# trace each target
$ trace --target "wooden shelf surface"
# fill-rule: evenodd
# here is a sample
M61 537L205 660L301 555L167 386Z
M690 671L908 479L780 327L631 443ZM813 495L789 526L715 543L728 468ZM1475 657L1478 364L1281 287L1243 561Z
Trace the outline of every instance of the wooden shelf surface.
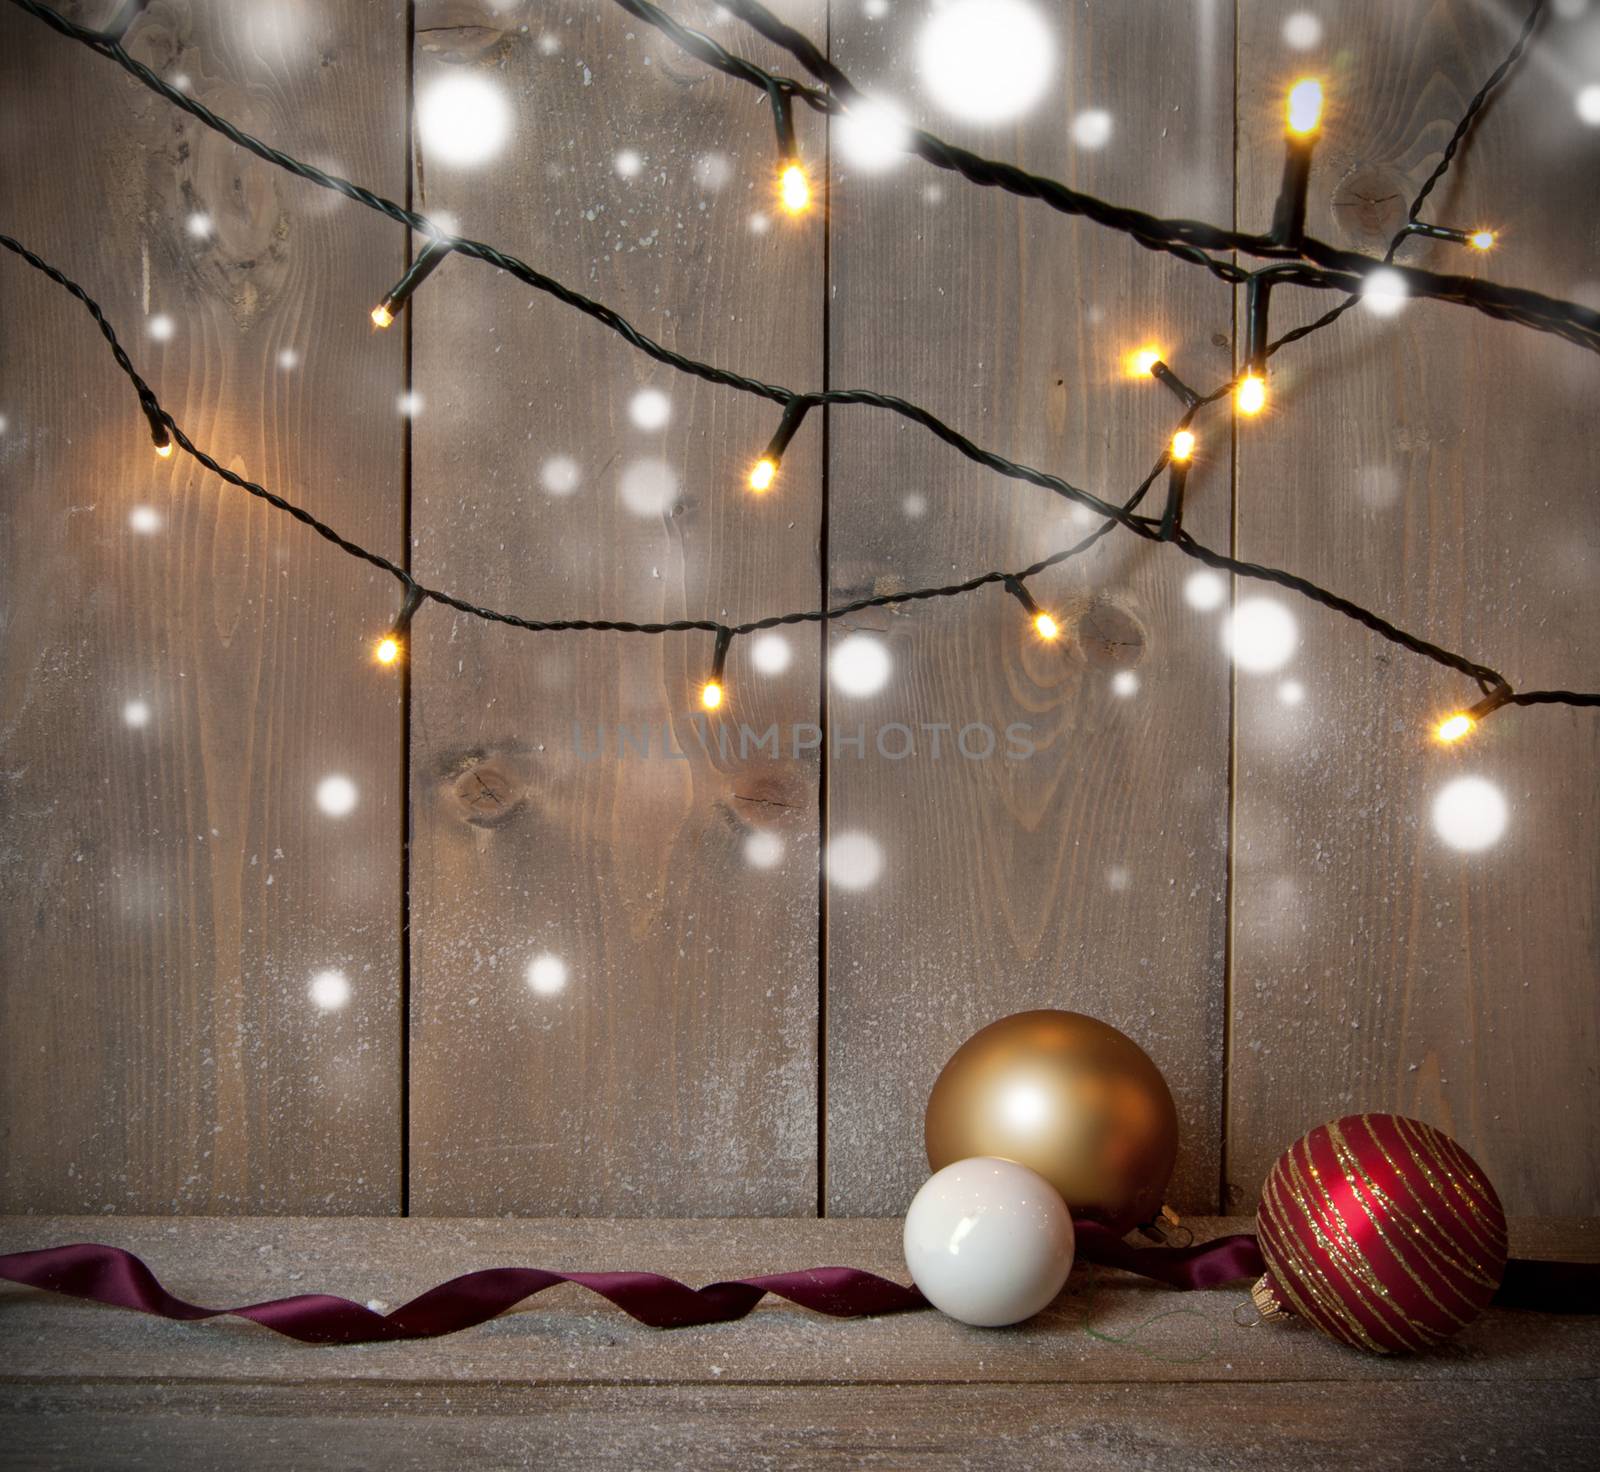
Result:
M1244 1286L1182 1295L1114 1271L1080 1267L1056 1305L1028 1324L999 1332L970 1329L932 1312L841 1322L769 1298L743 1322L668 1332L647 1329L585 1290L564 1284L490 1324L443 1339L347 1348L310 1348L233 1318L186 1325L12 1286L0 1287L0 1436L5 1466L440 1466L470 1458L478 1466L1032 1466L1052 1462L1084 1468L1224 1466L1291 1456L1296 1466L1595 1465L1600 1461L1600 1319L1494 1310L1447 1349L1421 1357L1381 1358L1348 1351L1301 1325L1239 1326L1234 1317ZM0 1219L0 1252L74 1241L102 1241L137 1252L178 1295L216 1306L322 1290L391 1308L452 1275L487 1266L658 1270L690 1282L841 1262L905 1280L896 1219L550 1220L15 1217ZM1600 1258L1600 1220L1516 1220L1512 1250L1525 1256ZM1197 1238L1249 1228L1247 1219L1193 1218Z

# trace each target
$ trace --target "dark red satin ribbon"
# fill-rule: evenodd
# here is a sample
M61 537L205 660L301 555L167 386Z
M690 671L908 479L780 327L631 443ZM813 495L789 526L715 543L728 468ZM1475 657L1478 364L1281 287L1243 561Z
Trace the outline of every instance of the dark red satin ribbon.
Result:
M831 1267L726 1281L695 1290L666 1276L642 1272L564 1273L532 1268L496 1268L469 1273L437 1286L386 1315L335 1295L302 1295L224 1310L193 1305L170 1294L141 1260L125 1250L100 1244L76 1244L0 1256L0 1279L179 1320L200 1320L230 1313L307 1343L342 1344L441 1336L480 1324L559 1282L579 1283L652 1328L674 1328L739 1319L770 1293L817 1312L845 1318L925 1308L927 1302L916 1289L858 1269ZM1182 1289L1203 1288L1258 1274L1263 1269L1253 1236L1240 1235L1182 1249L1135 1249L1099 1223L1077 1222L1079 1259L1128 1270Z
M1587 1263L1511 1258L1507 1263L1502 1281L1492 1300L1496 1306L1566 1314L1600 1314L1600 1263Z
M918 1290L859 1269L831 1267L718 1282L697 1290L659 1274L639 1272L564 1273L532 1268L495 1268L465 1274L431 1289L387 1315L331 1294L300 1295L229 1309L193 1305L170 1294L141 1259L122 1249L100 1244L75 1244L0 1256L0 1279L178 1320L202 1320L230 1313L310 1344L344 1344L441 1336L483 1323L557 1283L575 1282L602 1296L645 1325L665 1329L742 1319L768 1292L816 1312L841 1317L887 1314L927 1306ZM1134 1248L1098 1222L1076 1222L1078 1259L1128 1271L1182 1290L1204 1289L1259 1275L1265 1268L1254 1236L1243 1233L1184 1248ZM1600 1264L1568 1264L1512 1259L1497 1304L1582 1314L1600 1311Z

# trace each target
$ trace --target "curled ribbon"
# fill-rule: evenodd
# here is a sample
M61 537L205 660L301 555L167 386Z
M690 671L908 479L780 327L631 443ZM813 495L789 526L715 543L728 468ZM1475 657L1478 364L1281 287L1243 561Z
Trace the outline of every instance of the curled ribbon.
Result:
M124 1249L86 1242L0 1256L0 1279L186 1322L232 1314L309 1344L345 1344L436 1337L476 1326L560 1282L578 1283L650 1327L668 1329L742 1319L769 1292L810 1310L838 1317L857 1317L906 1311L927 1306L920 1291L860 1269L828 1267L717 1282L697 1290L660 1274L641 1272L566 1273L534 1268L504 1267L471 1272L438 1285L386 1315L336 1295L308 1294L226 1309L207 1308L184 1301L167 1291L143 1261ZM1103 1224L1076 1222L1079 1259L1130 1271L1181 1289L1206 1288L1262 1272L1254 1237L1243 1234L1184 1249L1133 1249Z

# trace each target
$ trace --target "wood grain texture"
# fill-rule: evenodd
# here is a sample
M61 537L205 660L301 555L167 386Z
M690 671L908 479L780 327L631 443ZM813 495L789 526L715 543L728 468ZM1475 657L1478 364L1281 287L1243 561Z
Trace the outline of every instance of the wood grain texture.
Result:
M1600 1348L1600 1319L1494 1310L1438 1352L1382 1358L1353 1351L1300 1324L1244 1329L1233 1318L1246 1284L1182 1295L1121 1273L1079 1266L1058 1302L1035 1320L1001 1332L969 1328L932 1311L856 1320L833 1320L769 1298L744 1320L682 1332L650 1330L586 1291L569 1284L547 1291L520 1310L458 1335L394 1345L312 1349L236 1319L184 1325L8 1285L0 1286L0 1327L8 1343L28 1346L4 1371L10 1380L59 1381L101 1373L149 1381L356 1382L774 1383L965 1382L1073 1385L1207 1381L1490 1383L1498 1380L1591 1382ZM504 1265L658 1271L690 1283L845 1262L905 1282L900 1223L891 1219L767 1220L193 1220L39 1218L0 1220L0 1252L77 1240L105 1241L141 1255L171 1290L192 1301L221 1306L322 1290L391 1308L461 1272ZM1511 1250L1523 1256L1600 1260L1600 1221L1581 1221L1513 1221ZM1192 1219L1197 1239L1253 1228L1249 1219Z
M240 1467L344 1468L353 1464L402 1469L458 1465L543 1469L693 1465L698 1468L1029 1468L1061 1464L1096 1472L1161 1472L1175 1465L1217 1469L1266 1463L1339 1472L1353 1465L1385 1472L1484 1466L1591 1467L1600 1446L1594 1381L1573 1386L1509 1381L1492 1385L1104 1385L1075 1388L1069 1396L1052 1386L901 1385L637 1386L578 1387L521 1383L276 1387L237 1385L17 1387L0 1384L0 1427L14 1468L60 1467L88 1459L98 1466L163 1469L222 1460Z
M1542 707L1495 718L1455 750L1428 740L1429 721L1476 696L1471 684L1295 600L1300 645L1284 674L1304 684L1303 704L1280 704L1276 676L1239 675L1236 914L1227 1162L1233 1201L1250 1205L1274 1156L1309 1126L1354 1109L1396 1109L1448 1130L1480 1161L1512 1211L1590 1211L1600 1199L1600 1142L1591 1126L1600 1037L1593 982L1600 969L1600 815L1594 784L1600 727L1584 712ZM1427 302L1384 322L1362 309L1275 361L1272 413L1240 432L1239 545L1242 556L1293 569L1504 671L1515 685L1593 688L1600 677L1595 417L1600 363L1562 342ZM1243 224L1268 219L1280 164L1278 79L1316 68L1328 77L1330 123L1317 149L1309 225L1325 239L1377 251L1435 160L1459 112L1508 47L1525 6L1324 6L1325 46L1305 56L1285 49L1279 31L1290 5L1252 3L1241 11L1240 199ZM1501 246L1484 259L1448 246L1408 247L1404 260L1533 286L1564 298L1591 293L1600 217L1594 206L1600 136L1577 121L1560 61L1580 29L1557 18L1492 109L1424 217L1503 231ZM1504 837L1478 853L1454 850L1438 835L1431 810L1445 784L1470 775L1496 784L1510 809ZM1275 333L1330 304L1284 298Z
M673 1332L650 1331L573 1287L552 1290L533 1307L444 1340L339 1349L308 1348L236 1320L185 1326L9 1286L0 1292L0 1328L12 1353L0 1378L0 1426L8 1466L335 1465L435 1466L469 1459L482 1466L1081 1466L1123 1469L1280 1462L1314 1467L1591 1466L1597 1446L1596 1320L1494 1311L1449 1347L1424 1356L1365 1356L1300 1327L1241 1329L1231 1316L1241 1288L1180 1296L1118 1274L1077 1272L1054 1308L1010 1331L972 1330L932 1312L836 1322L770 1301L741 1322ZM327 1288L391 1305L457 1271L517 1261L570 1267L630 1264L671 1272L691 1282L803 1263L845 1260L901 1277L897 1221L182 1221L72 1218L0 1220L0 1251L82 1237L108 1238L145 1256L176 1291L211 1302ZM1594 1259L1600 1222L1512 1222L1514 1252ZM1249 1223L1193 1219L1199 1238Z
M361 572L305 530L178 458L158 462L135 397L80 307L9 254L0 265L0 473L4 477L3 844L0 916L7 940L0 992L0 1199L16 1210L380 1212L399 1205L399 713L393 684L367 672L365 636L393 605L388 580ZM0 15L0 187L7 230L84 282L178 422L224 463L303 503L367 545L399 551L398 344L371 344L359 304L400 259L400 242L366 215L250 159L96 57L7 6ZM130 50L243 126L391 192L404 186L402 7L243 7L217 3L156 3L137 23ZM318 811L315 789L332 772L353 780L359 801L342 819ZM322 969L343 971L352 995L343 1011L319 1012L307 991ZM94 24L112 7L74 7Z
M816 629L783 634L790 660L781 675L760 675L743 640L729 660L730 707L704 742L696 695L713 656L711 636L528 635L430 611L418 624L413 769L412 1208L421 1213L813 1213L816 1201L817 759L789 737L817 719ZM603 328L470 262L449 262L416 300L415 551L420 574L475 599L535 617L742 619L816 605L821 425L808 426L789 451L778 487L757 501L743 481L778 420L775 407L656 367ZM418 10L417 93L464 73L486 78L512 102L516 125L505 151L481 169L450 167L422 134L416 198L619 310L668 345L768 380L813 387L821 379L822 226L772 220L773 142L759 95L686 59L609 3L565 13L529 5L422 5ZM664 428L637 423L635 395L656 389L671 405ZM778 725L783 749L740 753L739 724L760 735ZM724 35L732 24L698 3L679 13ZM823 5L807 0L787 9L808 30L821 30ZM554 473L557 457L571 457L575 487ZM527 967L542 956L557 966L530 978Z
M1119 536L1033 586L1068 631L1058 647L1040 643L1016 602L1001 591L841 620L832 643L865 631L889 653L893 679L867 698L834 681L827 710L837 749L827 775L830 842L865 834L882 849L882 877L865 888L831 887L828 911L827 1203L834 1213L901 1212L925 1176L922 1112L937 1070L966 1036L1003 1015L1040 1005L1089 1012L1129 1032L1166 1072L1179 1108L1184 1143L1171 1194L1180 1207L1215 1205L1219 1178L1228 769L1227 677L1212 622L1185 602L1186 559ZM1231 301L1209 277L1102 230L915 164L870 178L835 150L830 381L887 388L926 404L983 443L1119 501L1156 460L1177 417L1174 399L1151 380L1128 377L1124 356L1152 342L1196 385L1227 376ZM1225 7L1197 5L1173 26L1153 25L1146 7L1053 7L1057 91L1014 125L980 130L942 111L912 70L922 9L902 6L875 20L852 6L834 8L833 55L862 87L925 102L917 114L939 133L1108 197L1166 214L1228 219L1231 209L1232 21ZM830 575L835 599L1020 566L1079 539L1094 519L1046 492L982 472L915 429L862 409L841 409L831 421ZM1205 539L1227 535L1229 495L1226 441L1205 445L1190 484L1190 526ZM1110 139L1099 149L1073 141L1074 119L1097 108L1110 114ZM970 760L957 744L964 725L995 730L996 756ZM915 758L892 760L904 738L874 734L898 721L918 733ZM1035 754L1008 760L1013 722ZM865 757L841 745L866 726ZM966 752L984 752L982 729L966 737Z
M1480 1158L1512 1210L1591 1211L1600 1203L1600 1150L1588 1106L1600 1060L1596 722L1558 707L1501 714L1457 751L1428 744L1427 722L1471 694L1457 679L1289 598L1299 643L1283 669L1235 675L1233 930L1228 934L1229 677L1218 608L1196 608L1186 560L1120 537L1035 586L1069 631L1061 649L1041 647L1004 593L889 610L789 634L781 673L734 648L729 751L705 751L690 716L710 637L531 636L428 610L417 625L409 773L398 684L365 660L395 590L186 463L155 463L130 394L74 304L9 257L0 263L4 601L0 1203L23 1210L384 1212L401 1203L402 1035L409 1021L412 1204L419 1212L800 1213L828 1211L899 1213L922 1178L921 1110L939 1065L978 1026L1024 1006L1070 1006L1105 1017L1144 1043L1173 1085L1186 1135L1173 1201L1214 1206L1225 1147L1229 1198L1247 1205L1277 1151L1307 1127L1350 1108L1399 1108L1445 1127ZM253 160L9 7L0 12L3 224L85 281L179 420L220 457L393 556L402 553L404 334L414 330L414 557L427 580L520 614L740 619L1027 562L1083 533L1073 508L975 469L909 425L854 407L810 420L765 500L741 490L774 409L653 367L600 327L472 262L448 262L388 337L362 317L405 258L396 228ZM1122 354L1148 340L1202 387L1228 372L1232 303L1204 273L915 163L870 177L809 113L799 119L809 160L833 154L826 280L823 223L774 219L769 118L756 94L687 60L607 2L567 12L525 0L425 0L416 8L415 84L478 75L510 102L511 141L482 167L455 166L424 138L412 184L420 205L616 306L669 345L790 386L874 386L909 394L1001 451L1112 494L1149 465L1174 417L1163 391L1121 376ZM1275 361L1272 412L1243 433L1235 543L1241 555L1297 569L1532 685L1599 683L1593 356L1457 309L1417 303L1388 323L1361 312ZM872 91L914 103L937 130L1127 203L1219 220L1264 223L1278 183L1280 82L1316 69L1332 99L1313 179L1312 229L1377 251L1523 12L1519 4L1322 4L1319 47L1286 45L1287 3L1241 5L1236 166L1233 15L1208 2L1157 25L1148 6L1053 6L1059 91L1014 127L979 131L944 113L911 70L923 10L794 0L781 8ZM135 26L134 52L266 138L398 197L406 192L404 8L160 1ZM1430 218L1503 230L1492 257L1413 245L1405 259L1595 299L1597 134L1576 121L1567 66L1600 21L1554 19L1437 197ZM1456 777L1488 778L1509 800L1506 836L1479 853L1448 848L1430 809ZM1217 546L1230 540L1230 452L1214 415L1191 484L1190 527ZM820 655L863 633L888 653L887 684L855 694L846 668L820 701ZM401 854L406 794L413 814L412 1009L403 1019ZM674 12L792 71L707 2ZM318 971L343 972L351 1003L321 1012L307 992ZM316 785L335 772L355 782L353 813L321 812ZM835 861L819 935L818 838L824 815ZM634 422L642 389L669 396L663 428ZM1279 297L1279 329L1328 303ZM1092 108L1111 119L1100 147L1073 125ZM1034 755L1008 761L1005 727L1022 722Z

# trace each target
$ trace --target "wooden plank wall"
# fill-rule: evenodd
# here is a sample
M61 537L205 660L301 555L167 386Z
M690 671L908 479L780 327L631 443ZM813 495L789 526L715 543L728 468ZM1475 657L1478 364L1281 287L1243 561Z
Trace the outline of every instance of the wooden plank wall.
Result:
M830 886L828 909L828 1209L846 1214L896 1212L926 1176L921 1110L944 1059L979 1026L1020 1009L1055 1005L1103 1017L1137 1037L1167 1074L1180 1107L1185 1144L1175 1199L1210 1201L1219 1176L1227 839L1227 668L1208 621L1183 601L1184 559L1119 536L1032 585L1067 630L1055 647L1038 640L1016 601L997 589L959 601L908 605L842 621L832 646L872 638L892 662L892 679L868 698L834 680L827 714L839 737L867 728L866 756L842 747L828 770L830 842L879 845L883 872L869 887ZM1155 342L1197 383L1228 377L1231 294L1192 269L1094 227L920 166L873 178L835 157L831 381L887 388L926 405L988 446L1118 501L1149 471L1176 415L1164 389L1126 376L1125 356ZM1062 27L1061 96L1012 124L979 126L925 103L915 121L1029 169L1149 210L1226 219L1231 211L1232 28L1225 6L1185 7L1181 41L1138 6L1097 7L1089 24ZM830 575L833 601L1024 565L1079 540L1097 523L1081 507L982 471L929 437L864 410L839 409L831 425ZM910 102L919 95L914 64L924 7L898 6L878 20L849 5L836 8L835 55L846 71ZM1227 539L1229 462L1222 442L1196 468L1193 508L1197 535ZM914 759L885 759L875 733L899 721L920 734ZM1112 135L1102 148L1073 141L1074 119L1105 111ZM1032 756L1011 759L1010 726L1027 727ZM929 727L950 726L939 758Z
M521 634L440 615L419 624L412 773L414 814L412 1206L424 1213L810 1214L816 1206L817 756L727 758L697 735L695 690L710 668L710 635ZM775 407L655 366L599 325L467 261L418 300L413 530L420 575L493 606L540 618L741 619L818 604L815 535L821 508L820 424L812 424L785 459L781 489L753 502L743 479L776 425ZM418 7L417 93L468 72L491 77L519 106L516 131L493 169L454 168L418 153L418 208L447 211L466 234L493 240L623 312L674 349L777 382L809 387L821 378L822 279L816 227L773 219L771 121L751 88L712 77L610 3L568 10L447 4ZM732 716L756 729L817 721L816 634L781 636L793 658L779 677L760 677L741 643L728 670ZM576 488L553 495L545 482L559 456L573 461ZM795 21L820 32L825 8L808 3ZM682 12L703 26L716 20L704 4Z
M9 1210L384 1212L400 1207L400 711L394 686L367 667L366 638L392 602L387 578L363 572L315 537L178 457L157 461L135 397L79 305L8 254L0 270L5 542L3 930L0 1194ZM315 188L252 161L105 62L6 5L0 21L3 228L77 277L103 308L171 413L224 463L302 502L370 546L398 555L403 498L395 398L403 381L401 344L369 341L363 301L404 259L395 233ZM161 3L136 24L131 52L243 126L392 193L404 189L404 7L270 7ZM342 976L349 1002L325 1011L310 990L324 972ZM317 801L327 777L351 783L331 815ZM101 2L73 12L98 25L114 7Z
M876 611L734 650L733 719L783 733L780 754L706 751L688 714L711 654L708 636L530 635L429 609L418 621L409 682L371 667L365 644L393 611L393 588L204 476L155 463L126 387L72 305L10 258L0 264L5 553L3 962L0 1203L5 1209L688 1215L897 1213L921 1179L920 1108L941 1061L976 1026L1020 1007L1057 1004L1103 1015L1143 1042L1171 1080L1185 1128L1174 1204L1247 1210L1271 1157L1301 1129L1352 1106L1405 1108L1457 1133L1519 1212L1594 1211L1600 1154L1586 1121L1595 1080L1600 727L1556 709L1503 715L1462 753L1441 754L1418 733L1460 690L1436 671L1297 601L1292 658L1268 673L1232 670L1220 638L1230 604L1260 591L1195 583L1192 563L1118 537L1036 584L1068 635L1044 648L1003 593ZM1082 535L1085 518L1042 492L984 474L915 429L859 407L813 415L760 502L740 482L776 419L769 407L654 366L600 327L473 261L449 261L387 336L364 321L407 251L399 229L243 156L87 53L0 7L5 227L84 279L178 418L220 456L389 554L464 597L529 617L746 618L1022 564ZM1135 482L1171 424L1171 400L1121 372L1124 354L1148 341L1208 388L1231 371L1232 294L1190 266L915 163L873 176L807 112L801 144L830 182L830 220L786 221L771 207L771 121L755 92L692 63L614 6L468 0L312 7L161 1L135 27L132 50L259 134L526 258L681 350L787 386L876 386L920 400L999 451L1107 493ZM1414 305L1389 323L1360 312L1278 361L1271 414L1240 431L1206 421L1188 523L1203 540L1302 571L1535 684L1597 684L1593 407L1600 367L1575 349L1451 309ZM1282 83L1316 69L1334 100L1312 192L1313 229L1376 250L1523 7L1318 2L1322 40L1291 47L1293 3L1049 6L1061 90L1018 123L980 128L930 100L910 61L926 8L791 0L778 8L858 78L940 133L1155 213L1265 222L1277 181ZM1582 21L1559 20L1439 196L1439 218L1505 230L1488 263L1439 246L1407 258L1584 295L1600 223L1585 194L1600 136L1554 102ZM408 35L414 91L479 77L512 104L505 148L479 167L406 140ZM1491 780L1510 805L1505 839L1475 854L1442 845L1430 809L1446 781ZM793 68L706 0L671 9L764 63ZM321 810L317 784L336 773L355 784L351 813ZM334 969L351 987L344 1007L316 1006L312 979Z
M1600 1140L1591 1126L1600 1049L1596 915L1600 912L1600 726L1588 713L1552 707L1519 711L1453 751L1427 741L1420 719L1463 703L1463 682L1306 605L1293 607L1301 644L1286 675L1304 684L1304 701L1285 707L1273 676L1238 678L1236 875L1228 1177L1230 1198L1247 1203L1294 1121L1327 1118L1374 1100L1427 1119L1467 1142L1506 1198L1531 1211L1589 1210L1600 1187ZM1577 347L1428 303L1383 321L1362 310L1282 358L1282 389L1262 431L1240 435L1238 534L1243 557L1290 566L1504 672L1516 685L1595 689L1600 680L1600 506L1595 499L1600 362ZM1328 71L1335 103L1319 159L1308 224L1322 237L1376 251L1432 168L1456 118L1513 38L1527 7L1405 4L1322 7L1328 39L1310 58ZM1498 227L1503 241L1487 259L1440 247L1409 247L1404 259L1441 270L1484 272L1561 296L1595 298L1600 138L1564 100L1575 84L1562 59L1582 34L1600 40L1596 16L1583 28L1558 21L1435 197L1426 218ZM1430 812L1447 785L1468 778L1493 784L1509 809L1503 839L1465 853L1441 841ZM1274 191L1276 109L1241 97L1239 193L1245 218L1266 218ZM1281 52L1282 6L1250 3L1241 9L1240 74L1269 74Z

